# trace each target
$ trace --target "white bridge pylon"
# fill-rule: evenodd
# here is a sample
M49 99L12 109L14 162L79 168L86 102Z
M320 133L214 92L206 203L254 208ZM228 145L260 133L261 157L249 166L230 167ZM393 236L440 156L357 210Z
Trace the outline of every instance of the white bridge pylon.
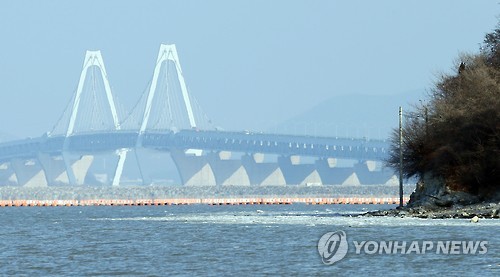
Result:
M167 61L172 61L175 65L176 70L178 79L180 86L186 110L188 115L189 123L191 128L195 128L196 124L190 98L188 93L186 84L183 75L176 48L174 44L169 45L161 44L155 67L152 82L149 90L145 109L139 133L142 134L144 133L147 127L151 113L152 105L155 96L156 90L158 83L161 68L163 63Z
M102 56L100 51L87 51L85 57L77 89L72 103L70 103L70 117L65 134L67 138L79 132L80 126L80 119L87 115L86 111L89 107L86 99L90 96L86 87L88 84L88 76L92 76L94 83L100 76L104 87L105 97L98 91L92 91L92 93L97 93L101 100L97 101L102 105L99 112L108 114L108 126L116 131L121 130L123 122L120 121L116 107ZM174 73L170 76L176 76L178 87L181 93L178 99L183 102L179 107L181 112L185 111L184 118L187 112L187 117L190 128L196 128L198 123L192 106L193 102L189 94L180 63L175 44L161 44L155 66L152 81L147 96L144 108L143 113L138 116L140 123L139 135L141 135L148 130L148 125L156 116L155 111L157 94L162 92L158 90L164 80L162 74L162 66L168 66L168 63L175 65ZM115 154L118 156L118 160L112 181L112 186L117 186L119 185L127 154L131 149L118 149ZM66 166L69 182L74 185L77 183L70 161L68 138L66 140L63 149L63 156ZM167 89L167 103L160 103L171 113L172 111ZM186 151L197 156L201 155L201 150L190 149ZM141 146L141 136L138 137L136 148ZM109 118L109 112L111 113L112 127ZM97 76L93 76L94 72L99 72ZM142 176L144 177L143 171L139 168ZM134 151L138 162L137 151ZM94 99L97 95L93 95Z
M84 62L79 81L71 112L71 115L66 133L66 138L74 134L76 120L80 109L80 101L82 98L82 93L84 90L84 86L88 71L93 67L99 68L105 91L107 103L109 106L115 130L120 130L121 128L109 81L107 75L102 56L100 51L86 51ZM112 183L113 186L118 186L123 171L123 167L126 156L129 149L119 149L115 152L118 156L118 161ZM63 154L69 181L72 185L76 185L76 179L67 155ZM66 142L64 148L68 148Z
M66 137L71 136L74 131L76 119L80 108L80 102L82 95L84 85L88 70L92 67L95 66L99 68L104 85L106 95L108 103L111 113L115 129L120 131L120 126L116 108L113 98L109 82L102 57L101 52L99 51L87 51L86 54L77 89L71 112L71 116L66 134Z

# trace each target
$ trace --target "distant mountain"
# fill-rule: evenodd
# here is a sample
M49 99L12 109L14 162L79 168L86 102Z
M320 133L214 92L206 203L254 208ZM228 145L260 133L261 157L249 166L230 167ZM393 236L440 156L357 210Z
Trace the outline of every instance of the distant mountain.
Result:
M371 139L387 139L392 129L398 127L398 112L399 106L402 106L404 111L409 111L413 105L418 104L420 99L426 99L424 90L418 90L405 93L389 95L374 95L350 94L335 96L321 103L309 110L275 126L269 132L301 135L322 136L347 137L365 137Z

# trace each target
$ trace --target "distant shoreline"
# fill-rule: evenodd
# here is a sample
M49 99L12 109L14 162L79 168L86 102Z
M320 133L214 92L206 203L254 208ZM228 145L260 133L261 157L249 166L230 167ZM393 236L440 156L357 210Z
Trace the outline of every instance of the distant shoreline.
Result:
M308 197L325 198L336 198L347 197L370 198L376 197L381 198L392 198L399 197L399 186L389 185L329 186L314 186L308 187L300 186L285 186L281 187L277 186L255 187L251 186L205 187L155 186L141 186L97 187L84 186L74 187L65 186L57 187L22 187L8 186L0 187L0 200L80 200L103 199L121 199L125 200L148 199L172 199L176 198L197 199L224 198L265 197L277 197L300 198ZM414 189L415 185L405 185L404 188L406 198Z
M338 204L342 205L346 204L363 205L393 205L399 203L399 198L393 197L386 197L382 198L376 197L348 197L328 198L306 197L299 198L279 197L269 197L265 198L257 197L248 197L236 198L232 197L230 198L186 198L164 199L138 199L134 200L116 199L69 200L0 200L0 207L49 207L64 206L68 207L75 206L154 206L177 205L210 205L214 206L229 205L286 205L295 204L318 205L329 205ZM409 198L405 196L404 203L408 202Z

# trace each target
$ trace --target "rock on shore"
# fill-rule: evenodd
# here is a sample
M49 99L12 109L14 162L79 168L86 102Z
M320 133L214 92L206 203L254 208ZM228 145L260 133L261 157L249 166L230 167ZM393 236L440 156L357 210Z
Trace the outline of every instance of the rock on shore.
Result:
M477 217L478 219L487 218L500 218L500 202L493 203L484 202L463 206L459 205L455 205L451 207L437 207L439 206L431 207L427 206L413 207L404 207L399 209L376 211L366 213L365 216L385 216L406 217L429 218L435 219L458 218L471 218Z
M416 190L411 194L409 203L404 207L392 210L368 212L364 216L391 216L404 217L408 216L422 218L470 218L477 222L476 218L500 218L499 214L500 208L500 192L491 195L486 199L461 191L452 191L448 189L443 180L438 179L424 175L421 181L417 183Z

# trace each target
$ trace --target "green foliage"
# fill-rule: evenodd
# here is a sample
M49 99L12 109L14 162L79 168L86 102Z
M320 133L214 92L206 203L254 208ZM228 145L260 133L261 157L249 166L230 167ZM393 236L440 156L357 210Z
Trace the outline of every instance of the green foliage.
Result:
M485 197L500 188L500 32L500 23L494 31L486 35L485 44L480 54L460 57L461 63L457 67L457 74L442 75L430 95L429 103L416 106L409 116L405 116L405 123L403 129L403 172L405 177L421 177L425 174L431 174L444 180L449 188L468 192ZM399 132L395 129L391 137L391 156L387 162L389 166L399 170Z

